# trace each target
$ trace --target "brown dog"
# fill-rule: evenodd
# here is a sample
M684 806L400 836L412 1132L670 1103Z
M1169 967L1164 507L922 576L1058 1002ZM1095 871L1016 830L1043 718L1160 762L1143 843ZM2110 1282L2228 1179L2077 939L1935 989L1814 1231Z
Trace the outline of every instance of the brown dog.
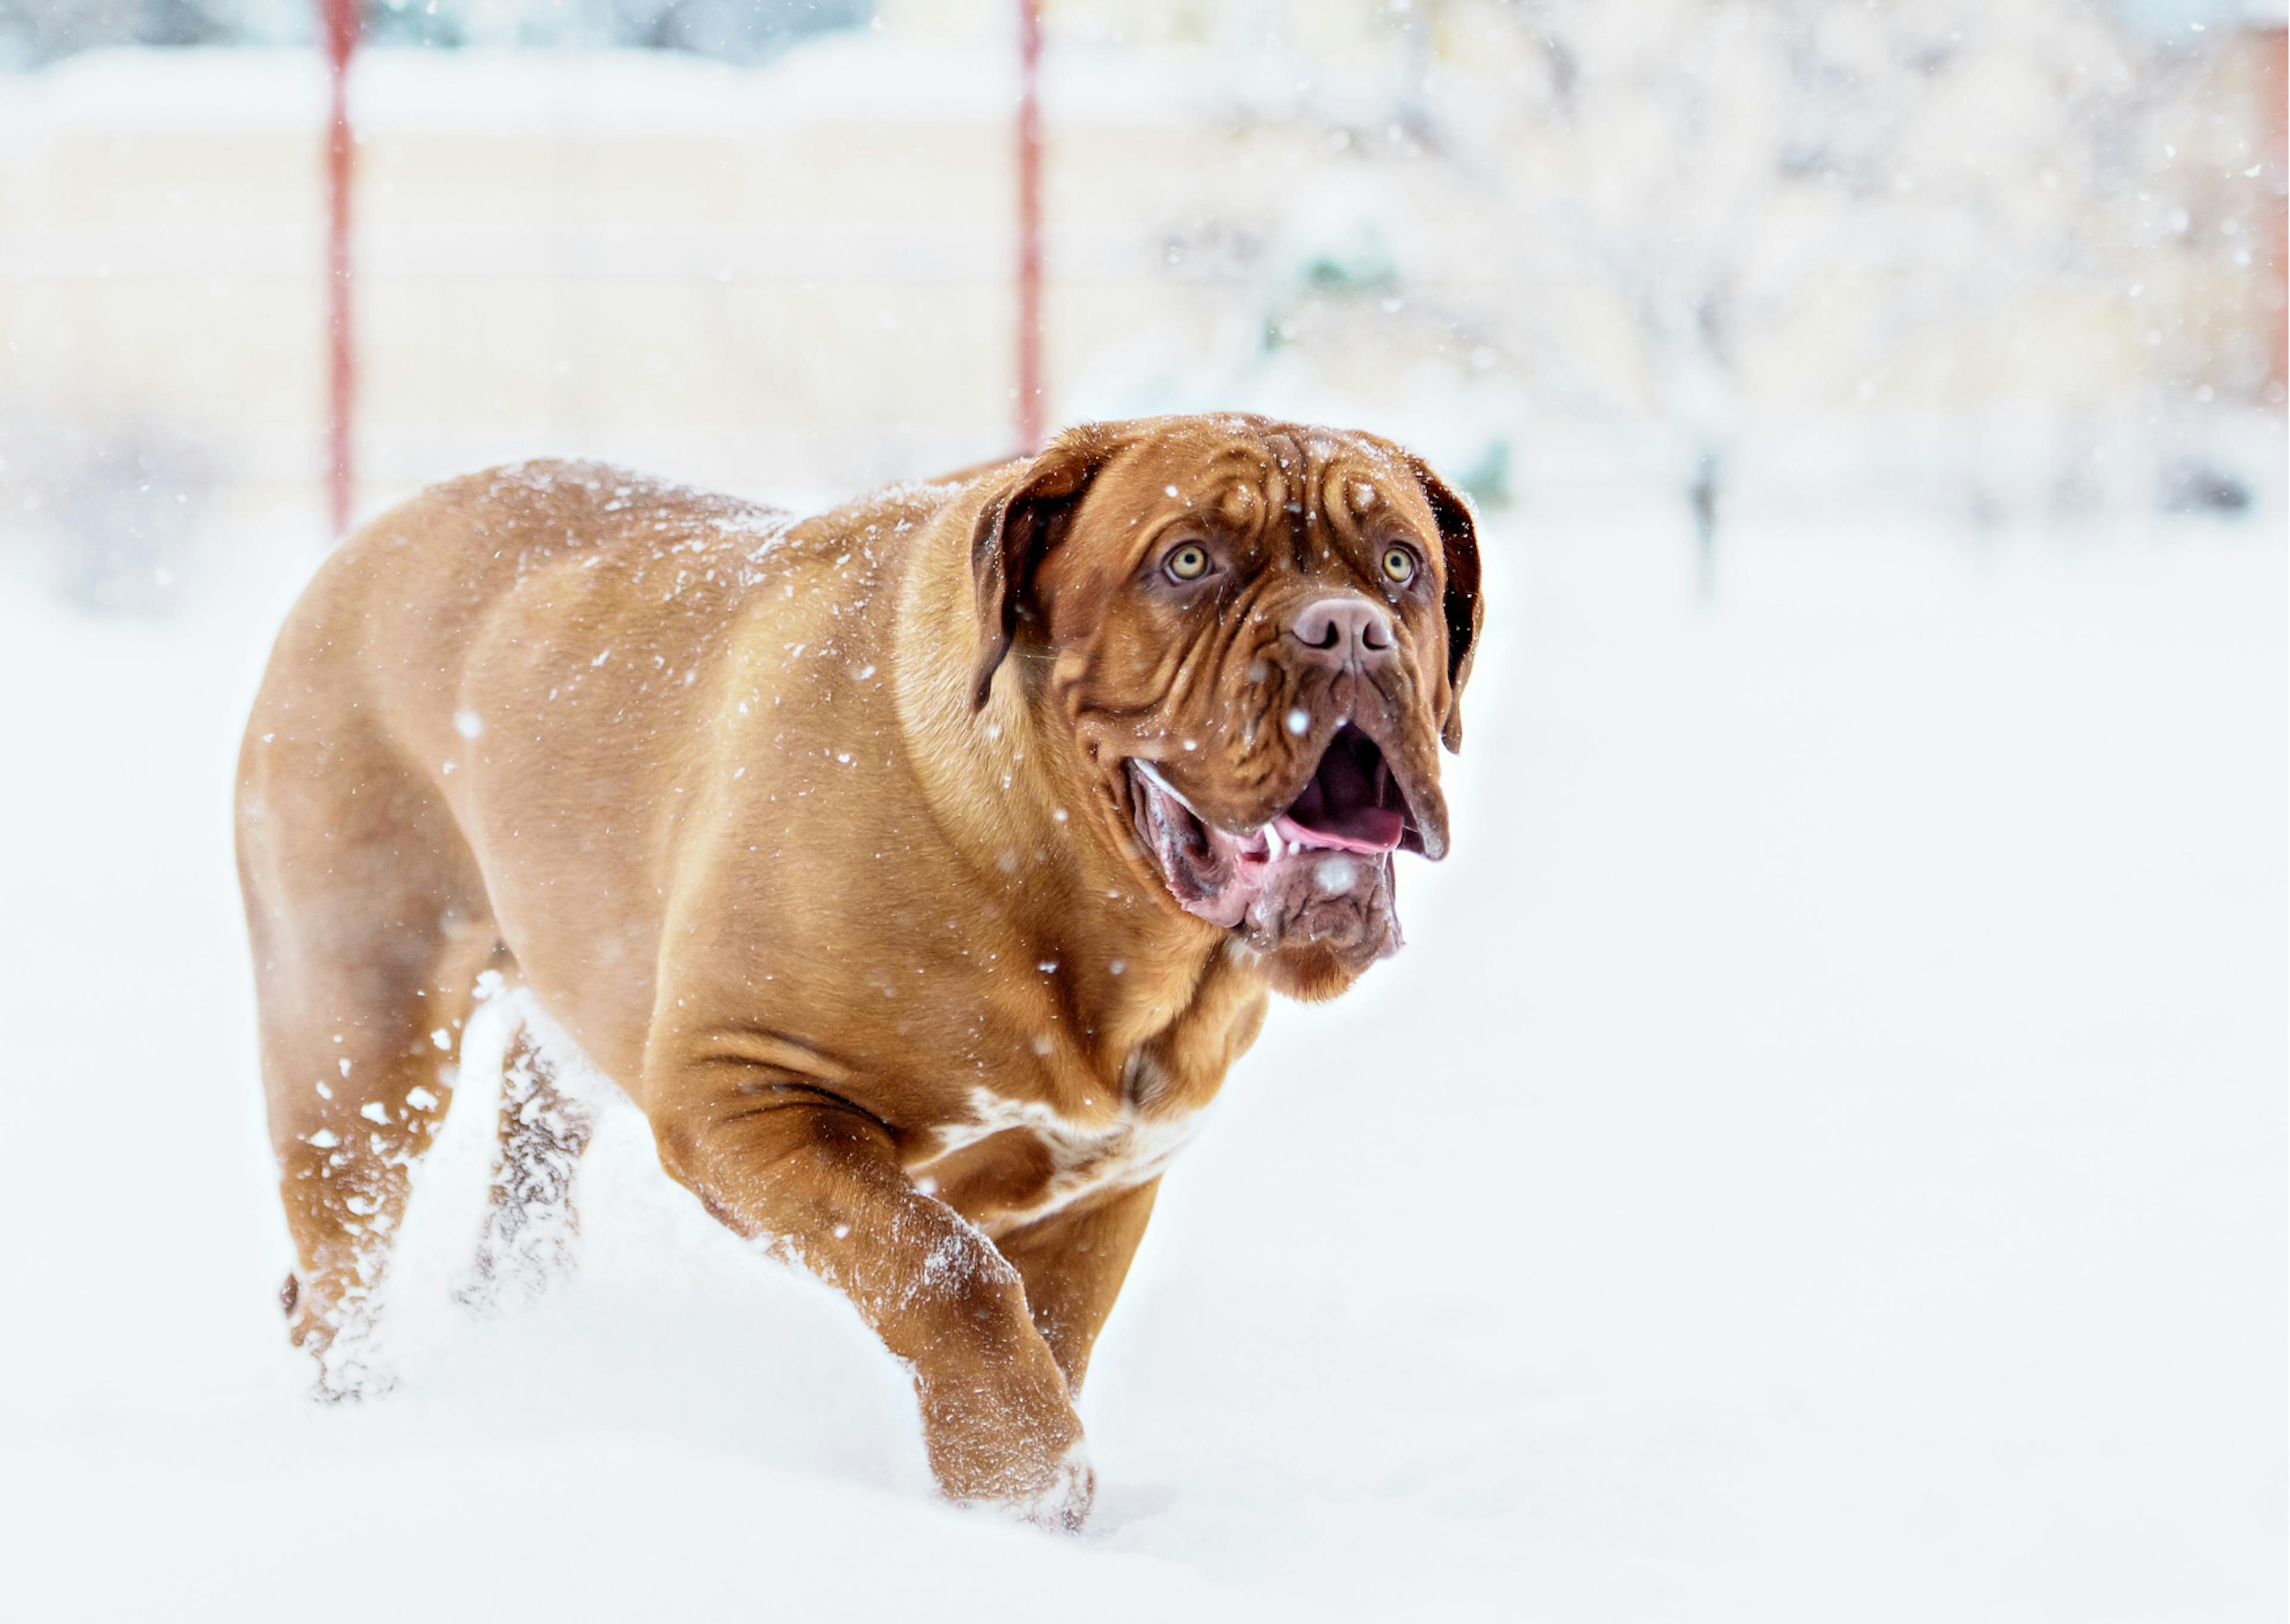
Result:
M281 634L244 744L238 850L256 961L268 1108L299 1266L284 1292L295 1337L345 1388L417 1158L448 1104L438 1067L483 968L508 968L647 1115L666 1170L737 1232L763 1238L843 1292L914 1376L932 1467L948 1494L1077 1524L1092 1493L1072 1398L1149 1217L1158 1175L1260 1027L1268 989L1324 999L1398 945L1390 853L1448 848L1435 746L1460 743L1458 705L1481 619L1477 545L1466 507L1417 460L1375 437L1219 415L1076 428L1034 460L885 492L805 521L589 464L528 464L444 484L366 525L328 561Z

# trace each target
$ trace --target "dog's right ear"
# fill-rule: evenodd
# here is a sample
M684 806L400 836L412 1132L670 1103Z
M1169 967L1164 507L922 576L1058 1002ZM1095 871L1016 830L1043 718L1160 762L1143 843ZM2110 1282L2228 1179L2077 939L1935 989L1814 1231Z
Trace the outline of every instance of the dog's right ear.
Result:
M980 640L972 690L973 711L982 708L990 695L994 676L1013 644L1020 621L1036 619L1039 609L1033 598L1034 576L1042 560L1063 537L1089 484L1109 454L1111 444L1098 425L1069 429L1029 463L1017 469L979 511L971 545Z
M1449 752L1460 752L1461 742L1460 697L1468 680L1485 611L1480 594L1480 561L1475 523L1468 502L1417 457L1409 460L1436 521L1441 538L1445 579L1443 609L1447 624L1448 692L1441 736Z

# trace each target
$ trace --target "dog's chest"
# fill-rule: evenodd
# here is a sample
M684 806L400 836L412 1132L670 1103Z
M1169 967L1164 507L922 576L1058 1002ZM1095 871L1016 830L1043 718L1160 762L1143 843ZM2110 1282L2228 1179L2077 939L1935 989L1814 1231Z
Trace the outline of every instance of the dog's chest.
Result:
M1131 1002L1094 1009L1087 1021L1062 1022L1056 1009L1026 1009L1018 1021L1020 1063L971 1084L955 1108L909 1143L901 1162L915 1184L997 1236L1067 1208L1153 1181L1197 1133L1231 1064L1248 1047L1261 1025L1266 995L1242 956L1225 949L1201 965L1187 966L1180 954L1139 955L1132 968L1159 962L1172 968L1164 983L1137 973L1122 982ZM1105 1036L1093 1050L1058 1037L1076 1025Z
M1040 1219L1097 1192L1133 1188L1157 1177L1199 1130L1206 1109L1173 1106L1157 1111L1125 1100L1109 1109L1085 1116L1063 1114L1047 1101L1012 1100L983 1086L971 1090L967 1120L938 1127L923 1157L906 1169L917 1186L993 1228Z

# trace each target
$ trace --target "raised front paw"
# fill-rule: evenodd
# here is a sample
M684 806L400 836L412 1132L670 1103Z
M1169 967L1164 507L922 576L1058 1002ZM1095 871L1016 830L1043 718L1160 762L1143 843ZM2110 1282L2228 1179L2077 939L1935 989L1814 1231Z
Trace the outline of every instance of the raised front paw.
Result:
M1078 1439L1053 1466L1048 1481L1030 1494L1006 1502L1007 1508L1022 1520L1047 1530L1077 1532L1085 1525L1093 1505L1095 1487L1094 1473L1084 1443Z
M925 1440L934 1475L947 1497L961 1504L995 1509L1045 1529L1077 1532L1086 1521L1094 1496L1094 1478L1080 1424L1060 1390L1054 1406L1004 1395L999 1402L975 1385L956 1384L950 1392L920 1381Z

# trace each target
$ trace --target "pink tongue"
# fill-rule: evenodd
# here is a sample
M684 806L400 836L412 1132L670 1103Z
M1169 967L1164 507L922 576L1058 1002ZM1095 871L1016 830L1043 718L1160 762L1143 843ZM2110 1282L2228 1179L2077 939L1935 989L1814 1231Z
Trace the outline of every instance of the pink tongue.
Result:
M1393 851L1401 843L1405 818L1399 812L1386 808L1364 808L1351 815L1351 820L1366 834L1348 836L1304 828L1285 814L1276 817L1272 827L1286 840L1300 844L1364 853L1374 853Z

